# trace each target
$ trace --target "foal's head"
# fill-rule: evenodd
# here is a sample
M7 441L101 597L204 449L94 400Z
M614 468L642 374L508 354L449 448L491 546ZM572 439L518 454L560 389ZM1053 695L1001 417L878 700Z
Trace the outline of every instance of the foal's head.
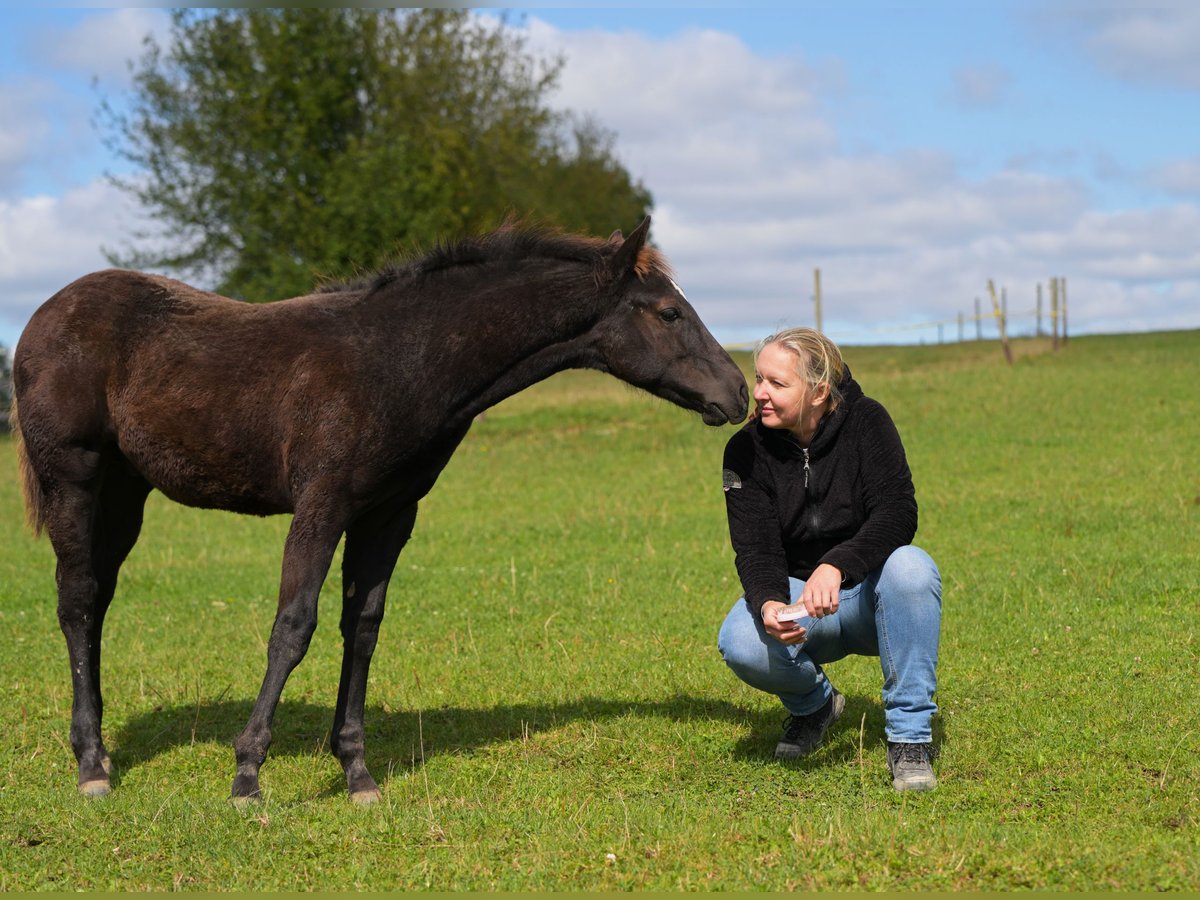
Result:
M749 399L744 374L706 328L673 279L664 257L646 244L650 221L648 216L627 239L615 232L609 242L616 247L607 264L603 289L610 293L611 307L592 331L602 368L625 381L687 409L699 412L707 425L719 425L744 419Z

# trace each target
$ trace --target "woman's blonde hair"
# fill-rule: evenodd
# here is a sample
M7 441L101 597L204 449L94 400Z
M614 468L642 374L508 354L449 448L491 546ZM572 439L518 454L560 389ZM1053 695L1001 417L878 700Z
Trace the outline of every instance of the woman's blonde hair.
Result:
M843 400L839 387L846 371L846 366L840 350L834 342L817 330L806 327L797 327L783 330L768 336L760 341L754 351L755 365L762 349L769 345L776 344L788 350L797 357L796 372L812 390L822 383L829 385L830 410L836 409Z

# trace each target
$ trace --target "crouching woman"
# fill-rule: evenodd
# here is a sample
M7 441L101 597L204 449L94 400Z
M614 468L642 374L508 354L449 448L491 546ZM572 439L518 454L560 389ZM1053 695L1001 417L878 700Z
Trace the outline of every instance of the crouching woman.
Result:
M915 491L900 436L884 406L864 395L833 342L813 329L795 328L766 337L755 352L755 417L726 444L724 478L729 528L744 596L737 600L720 629L718 645L726 664L745 683L779 697L788 714L774 756L793 759L816 751L844 709L845 697L831 685L823 667L850 654L877 656L881 663L888 767L896 790L928 790L936 787L931 734L941 614L940 571L929 555L911 544L918 524Z

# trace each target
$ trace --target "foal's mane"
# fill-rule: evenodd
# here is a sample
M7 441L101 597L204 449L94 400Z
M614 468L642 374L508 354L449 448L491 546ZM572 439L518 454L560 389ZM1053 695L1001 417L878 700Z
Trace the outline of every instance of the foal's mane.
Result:
M616 251L621 243L593 237L566 233L548 228L508 224L489 233L438 244L424 255L413 255L391 262L376 272L367 274L348 282L330 282L317 287L320 293L376 290L398 280L415 279L442 272L493 263L514 262L536 259L587 264L598 281L603 278L604 264ZM633 270L641 280L652 274L671 277L672 273L668 262L656 248L642 246Z

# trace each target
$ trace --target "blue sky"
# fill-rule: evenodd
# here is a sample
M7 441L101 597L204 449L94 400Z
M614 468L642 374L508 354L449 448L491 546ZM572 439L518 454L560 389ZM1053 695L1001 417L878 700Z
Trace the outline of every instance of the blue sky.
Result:
M821 267L826 329L844 343L936 340L936 326L971 312L992 277L1008 296L1016 333L1033 329L1036 288L1057 275L1069 279L1073 332L1200 328L1200 3L1014 3L807 3L797 8L528 8L509 11L508 25L523 31L533 52L566 56L554 104L593 116L617 133L617 153L655 197L654 238L670 258L689 297L718 337L731 342L751 339L784 324L810 324L812 272ZM127 240L137 215L102 177L115 166L90 122L100 95L118 98L126 87L125 65L147 31L166 35L163 9L12 9L0 11L0 343L13 344L35 306L74 278L107 264L99 249Z
M665 39L689 28L711 28L735 34L764 57L794 57L828 70L829 90L822 103L847 151L893 151L937 147L952 153L966 175L984 175L1016 159L1051 174L1071 174L1098 182L1108 162L1141 169L1173 158L1181 146L1200 151L1197 123L1185 111L1200 114L1200 89L1117 77L1088 62L1081 46L1082 24L1053 13L1044 3L825 4L796 12L762 9L722 10L539 10L529 13L565 29L633 30ZM1101 201L1117 206L1163 199L1145 190L1097 183Z

